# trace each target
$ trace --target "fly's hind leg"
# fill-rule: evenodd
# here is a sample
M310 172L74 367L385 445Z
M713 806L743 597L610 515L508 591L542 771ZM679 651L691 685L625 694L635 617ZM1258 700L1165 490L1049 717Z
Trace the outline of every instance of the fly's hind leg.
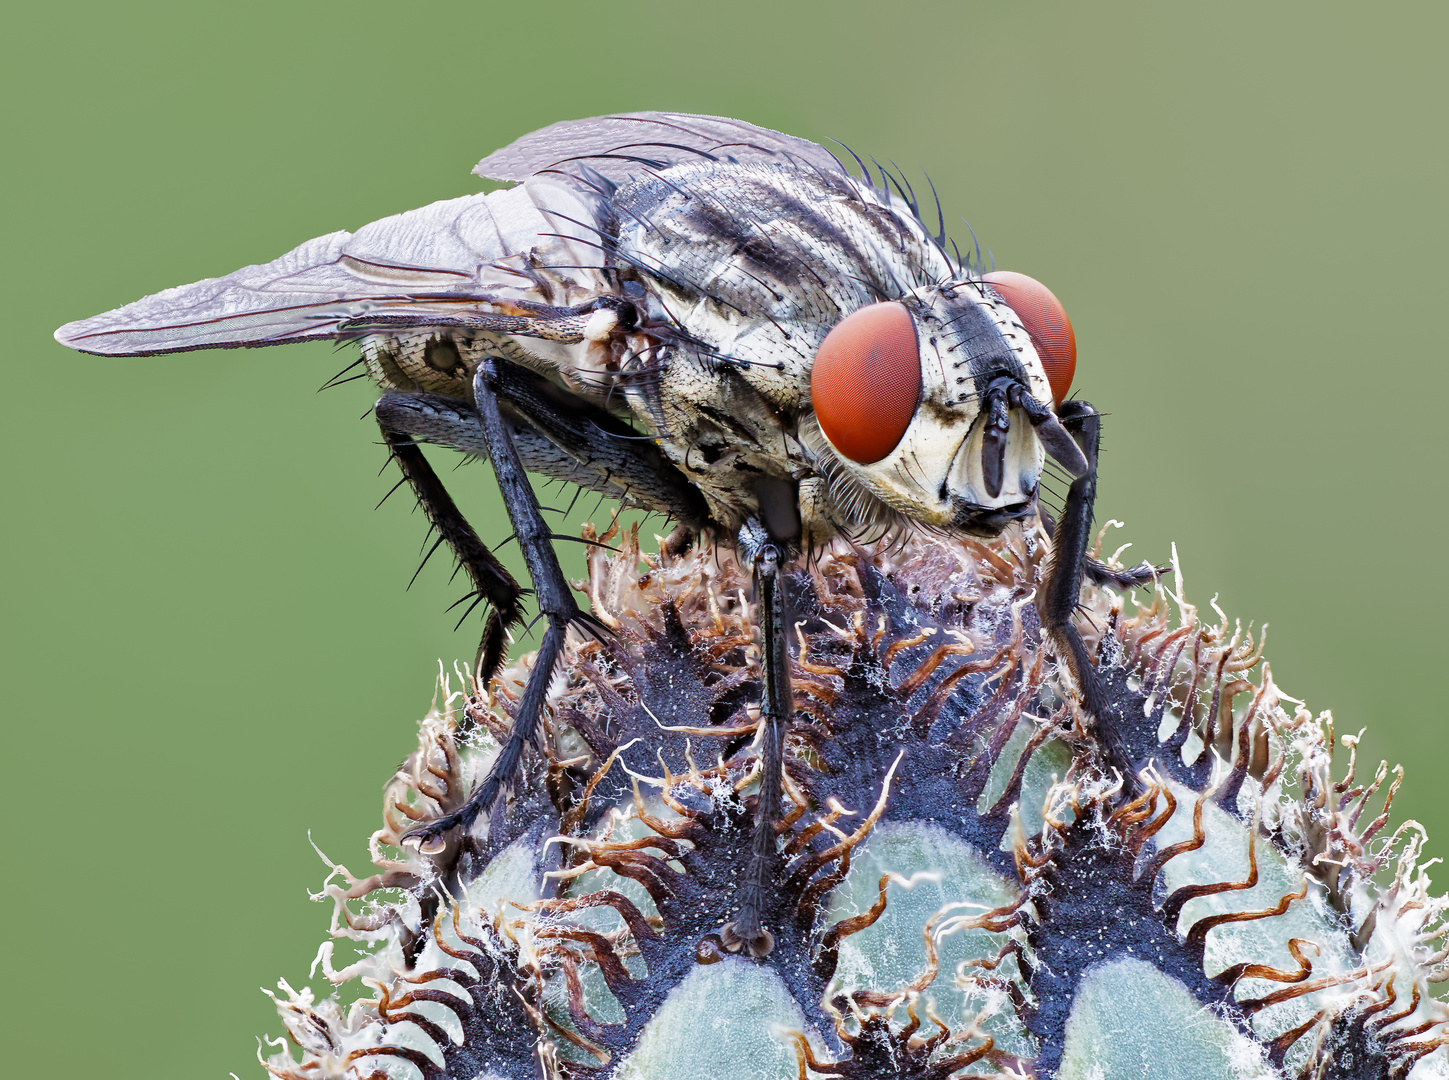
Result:
M1093 719L1108 763L1120 773L1130 791L1139 785L1121 737L1119 719L1111 708L1092 658L1072 618L1080 602L1081 589L1088 572L1087 550L1090 543L1097 481L1097 461L1100 438L1100 413L1083 401L1067 401L1059 408L1059 420L1079 447L1087 466L1071 483L1060 519L1055 524L1052 559L1036 602L1040 623L1061 659L1070 669L1086 709ZM1120 572L1128 578L1139 573L1142 568Z
M385 442L442 543L446 543L471 581L474 589L463 599L475 598L474 603L487 602L489 609L475 662L475 674L480 684L486 685L496 672L504 655L507 631L522 622L522 610L520 604L524 590L492 552L483 543L459 510L419 446L413 434L395 424L386 411L378 409L376 414Z
M516 775L525 746L535 741L545 693L569 624L606 632L572 598L524 469L538 471L621 500L626 505L664 513L679 524L674 536L679 547L710 524L708 507L702 495L650 440L643 439L612 415L506 360L488 357L476 369L473 403L426 393L387 393L374 408L388 442L433 523L475 582L475 594L492 606L480 653L479 678L485 683L496 671L503 652L504 630L521 622L521 590L463 520L416 444L430 442L491 460L547 626L511 732L494 765L466 805L407 834L412 841L433 850L447 830L467 826L491 808Z
M738 911L735 920L721 928L720 937L732 952L744 947L752 956L766 956L774 949L774 937L762 924L775 880L778 860L776 827L782 816L784 732L792 714L792 703L783 574L788 548L768 535L758 523L751 522L740 532L741 551L752 566L763 637L761 713L762 742L759 792L748 861L737 893Z
M443 835L456 827L467 829L483 813L491 811L504 791L516 778L525 747L537 743L544 698L569 625L588 620L572 596L551 543L551 537L507 425L499 410L499 365L494 359L481 360L474 378L474 397L484 439L514 532L524 556L540 612L548 621L509 735L487 775L461 807L411 830L403 839L426 851L441 847ZM495 608L494 614L514 623L518 621L516 596L511 610Z

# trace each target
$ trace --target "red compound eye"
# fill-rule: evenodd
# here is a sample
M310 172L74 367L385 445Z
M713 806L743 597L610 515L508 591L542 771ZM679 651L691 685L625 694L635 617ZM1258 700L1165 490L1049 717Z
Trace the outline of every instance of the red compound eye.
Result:
M922 381L918 343L913 318L903 305L896 302L881 302L864 307L847 316L832 329L817 351L811 373L811 399L822 430L834 448L845 457L862 465L877 462L889 454L900 442L915 413L920 398Z
M1064 308L1051 291L1030 276L1010 271L994 271L983 276L1016 313L1027 330L1042 362L1057 406L1061 405L1070 389L1076 365L1076 346L1073 328Z

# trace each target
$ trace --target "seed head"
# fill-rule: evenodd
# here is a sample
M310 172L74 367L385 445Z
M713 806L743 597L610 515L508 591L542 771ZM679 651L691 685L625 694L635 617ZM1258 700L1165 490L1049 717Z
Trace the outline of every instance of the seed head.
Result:
M275 1077L747 1077L1369 1077L1448 1076L1449 1013L1429 987L1449 976L1445 898L1431 894L1418 824L1387 828L1402 769L1357 779L1356 740L1278 689L1257 636L1216 609L1208 621L1185 599L1180 571L1139 606L1108 589L1086 589L1079 617L1140 785L1137 793L1110 769L1067 671L1044 647L1032 603L1048 545L1032 532L982 544L916 536L868 549L837 543L792 571L787 588L795 629L779 879L766 917L774 949L752 958L726 932L748 847L758 782L759 633L746 572L722 549L641 557L636 533L622 534L616 556L593 548L584 589L612 640L572 636L548 697L542 738L520 784L474 832L422 853L399 846L407 829L460 803L496 753L530 665L527 657L485 689L443 679L415 750L388 785L368 876L334 864L319 898L333 901L332 936L318 960L334 985L360 980L373 995L348 1007L282 983L277 1005L301 1060L281 1040L264 1064ZM339 961L334 942L355 945L357 957Z

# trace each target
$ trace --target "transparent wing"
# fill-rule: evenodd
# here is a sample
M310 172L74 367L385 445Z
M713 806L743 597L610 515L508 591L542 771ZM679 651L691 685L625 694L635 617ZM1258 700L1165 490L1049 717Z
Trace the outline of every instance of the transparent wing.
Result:
M147 355L207 348L271 345L351 335L338 329L341 323L369 312L406 307L410 313L456 313L459 307L505 306L513 299L538 300L538 265L567 267L566 279L584 292L598 287L602 257L593 225L605 210L597 194L542 177L516 188L443 201L368 224L354 233L338 232L312 239L272 262L168 290L98 316L64 325L54 335L61 343L81 351L105 355Z
M584 167L615 183L640 174L643 169L710 160L733 161L789 161L832 172L845 171L837 159L826 149L810 141L730 118L682 113L638 112L555 123L523 137L484 158L473 171L481 177L504 181L521 181L542 172L555 171L578 175Z

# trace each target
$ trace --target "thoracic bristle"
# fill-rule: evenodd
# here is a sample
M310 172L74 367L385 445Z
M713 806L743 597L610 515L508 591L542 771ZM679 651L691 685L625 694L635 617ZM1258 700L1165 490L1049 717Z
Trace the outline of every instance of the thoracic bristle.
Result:
M1443 899L1430 895L1416 824L1388 832L1388 806L1402 776L1355 780L1350 736L1347 774L1335 777L1333 722L1280 695L1254 636L1220 614L1207 624L1177 590L1128 615L1118 594L1088 589L1080 618L1141 786L1137 797L1107 766L1066 671L1043 648L1032 603L1045 543L1019 534L988 545L912 537L880 549L831 548L791 573L788 595L796 627L780 878L765 920L775 947L765 959L730 951L726 927L749 846L757 773L758 634L746 575L726 551L640 557L636 535L624 534L614 557L593 548L587 586L594 614L615 631L612 642L572 637L548 698L545 737L505 810L430 857L398 846L415 822L455 807L490 764L527 670L527 658L482 693L449 690L421 725L420 744L388 787L369 876L332 866L333 937L360 946L345 966L325 946L322 967L334 984L364 978L377 996L343 1007L283 984L278 1006L302 1059L283 1047L264 1064L278 1078L338 1076L713 1078L1182 1077L1448 1077L1449 1012L1428 990L1447 975Z

